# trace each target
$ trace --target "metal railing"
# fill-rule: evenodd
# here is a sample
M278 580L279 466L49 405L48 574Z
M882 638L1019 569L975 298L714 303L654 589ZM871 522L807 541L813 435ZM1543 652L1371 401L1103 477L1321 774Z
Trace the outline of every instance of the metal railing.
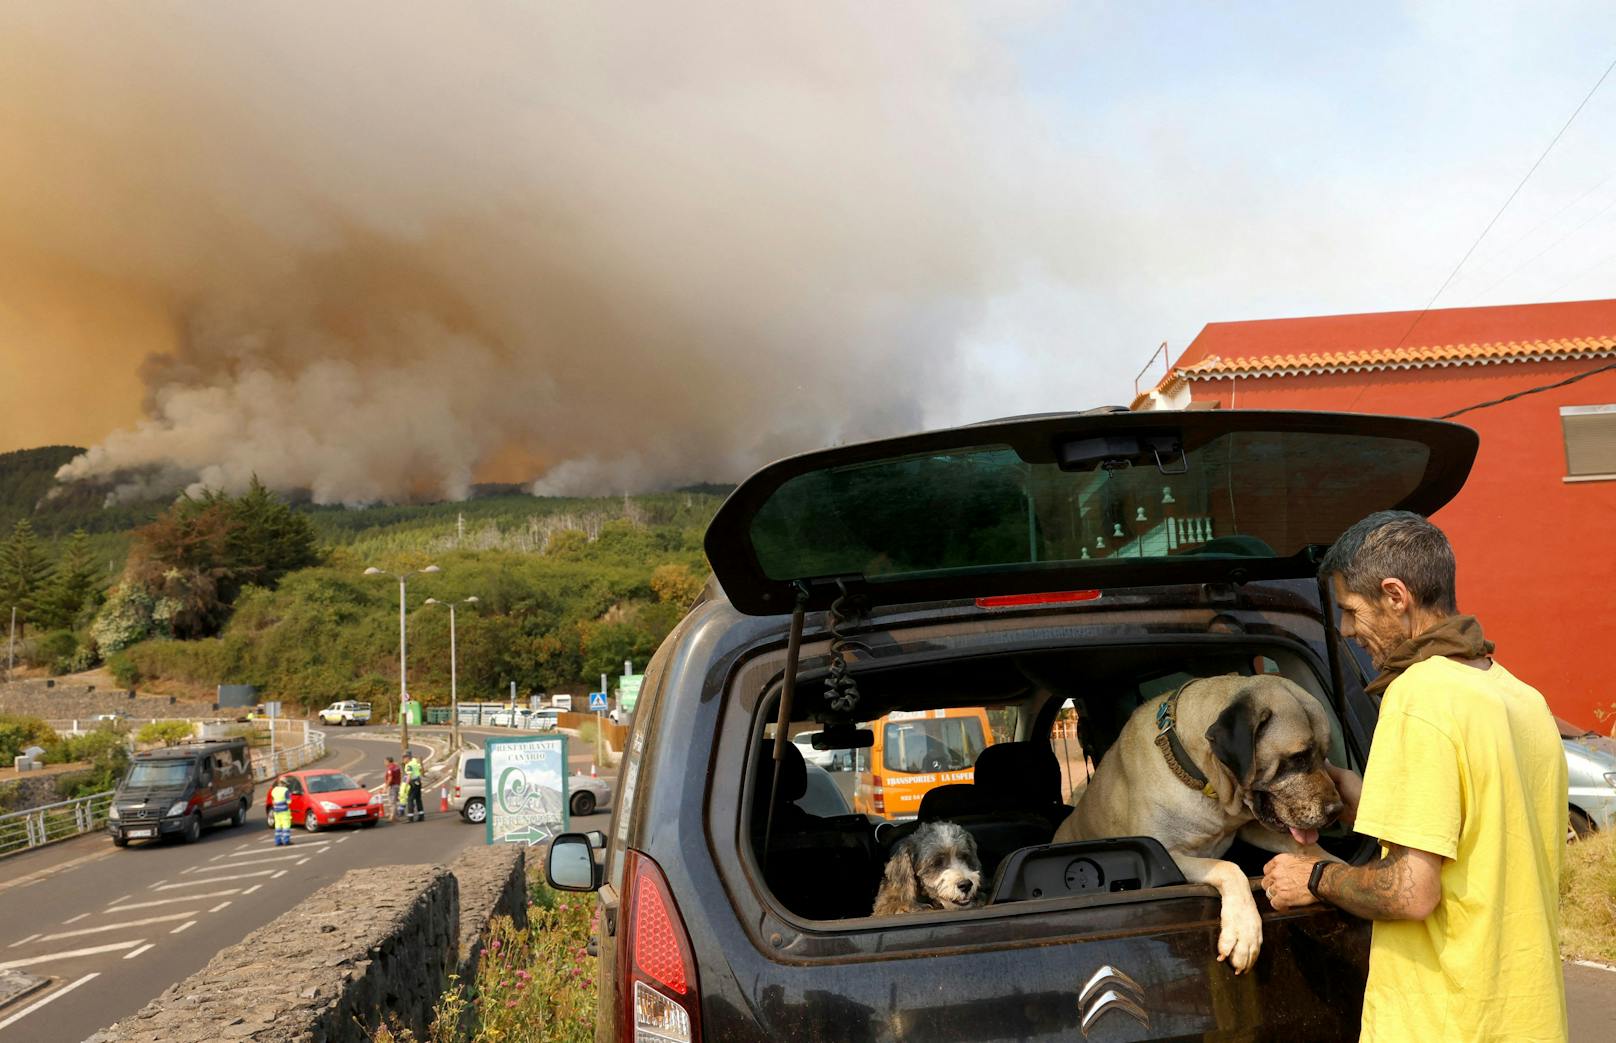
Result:
M325 733L308 727L305 732L307 742L287 748L277 748L271 757L267 749L261 748L254 751L253 764L253 775L256 782L267 781L283 772L293 770L317 760L325 755Z
M114 792L110 790L71 800L60 802L0 816L0 857L60 840L100 830L104 825Z

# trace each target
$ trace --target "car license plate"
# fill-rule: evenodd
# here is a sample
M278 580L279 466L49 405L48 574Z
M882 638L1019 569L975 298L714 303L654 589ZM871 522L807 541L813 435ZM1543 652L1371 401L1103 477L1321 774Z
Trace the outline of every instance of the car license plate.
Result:
M130 838L149 838L153 836L153 830L149 829L132 829L126 831L126 836Z
M367 809L350 809L345 812L345 817L361 817L367 815Z

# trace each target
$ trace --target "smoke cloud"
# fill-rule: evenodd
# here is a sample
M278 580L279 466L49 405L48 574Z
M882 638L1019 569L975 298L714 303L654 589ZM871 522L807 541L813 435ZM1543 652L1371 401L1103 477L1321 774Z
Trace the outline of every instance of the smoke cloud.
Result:
M21 373L53 367L52 351L90 351L112 372L139 359L143 410L62 470L63 479L112 481L124 495L199 486L238 490L252 478L332 503L464 496L475 480L535 480L538 492L605 492L736 477L789 451L914 428L960 389L959 346L991 300L1060 265L1078 231L1046 203L1062 175L1016 153L1037 136L995 34L1026 14L973 15L940 5L732 4L702 1L668 5L337 5L5 5L0 18L0 268L48 274L73 328L64 341L12 339Z

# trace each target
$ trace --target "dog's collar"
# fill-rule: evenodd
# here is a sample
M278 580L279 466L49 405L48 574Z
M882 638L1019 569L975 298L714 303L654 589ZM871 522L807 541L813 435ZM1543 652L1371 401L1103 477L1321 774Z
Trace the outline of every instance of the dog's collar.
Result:
M1175 777L1189 788L1198 790L1209 799L1215 799L1215 790L1208 777L1196 767L1178 737L1176 730L1176 712L1178 698L1190 682L1187 682L1158 706L1155 716L1158 732L1154 740Z

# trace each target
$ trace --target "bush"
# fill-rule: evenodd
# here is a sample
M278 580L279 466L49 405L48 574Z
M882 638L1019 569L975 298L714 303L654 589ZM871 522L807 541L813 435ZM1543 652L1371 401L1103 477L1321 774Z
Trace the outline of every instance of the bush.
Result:
M15 758L27 747L36 745L47 749L59 740L54 730L42 719L36 717L0 715L0 765L10 766Z
M101 728L81 735L62 738L46 750L46 763L67 763L89 760L90 766L87 770L59 778L57 788L64 800L113 789L126 773L129 763L129 755L124 734L112 728Z
M133 658L128 653L120 652L110 656L107 661L107 668L119 685L125 688L133 688L141 681L142 676Z
M28 641L24 647L26 651L22 658L31 666L38 668L52 668L57 661L70 658L77 651L78 641L72 630L54 630Z
M160 744L170 746L189 741L196 733L189 722L177 720L160 720L143 725L136 734L136 742L145 745Z

